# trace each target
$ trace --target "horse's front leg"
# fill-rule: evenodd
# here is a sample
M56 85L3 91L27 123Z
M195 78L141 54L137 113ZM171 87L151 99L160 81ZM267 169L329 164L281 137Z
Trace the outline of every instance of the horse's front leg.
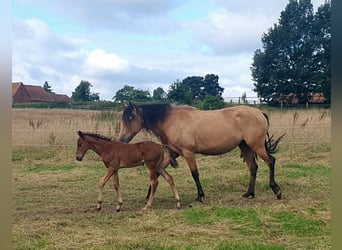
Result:
M119 181L118 170L116 170L115 172L114 170L113 177L113 181L115 190L117 194L118 200L118 204L115 211L120 212L122 204L123 204L122 197L121 197Z
M199 173L197 167L195 156L193 152L189 151L185 151L184 153L183 151L183 157L184 157L191 172L193 178L196 184L198 195L196 199L196 201L202 202L205 196L201 185L199 177Z
M107 168L107 172L106 172L105 176L100 179L98 185L98 193L97 206L97 210L101 210L101 206L103 199L103 189L106 183L113 174L114 173L114 169L112 168Z

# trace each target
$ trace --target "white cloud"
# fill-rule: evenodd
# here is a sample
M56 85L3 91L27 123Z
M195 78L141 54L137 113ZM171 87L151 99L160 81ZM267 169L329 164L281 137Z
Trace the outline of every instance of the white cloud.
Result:
M108 53L100 49L97 49L90 52L85 61L84 67L86 72L91 75L102 74L100 73L106 72L114 74L120 72L127 71L129 67L129 63L125 60L112 53Z
M192 10L182 9L182 18L174 14L183 2L168 0L164 1L154 0L141 1L137 0L126 0L74 1L64 0L52 2L40 0L17 0L16 10L21 8L23 12L35 9L34 13L43 13L25 20L19 16L13 18L12 71L13 81L22 81L28 84L42 85L47 80L55 92L71 95L82 79L92 83L92 92L99 92L101 99L110 100L118 90L126 84L150 91L161 85L165 91L173 81L194 75L201 76L212 73L218 75L221 86L225 88L224 96L240 96L244 91L249 96L254 95L250 69L253 53L256 49L261 47L261 35L278 20L281 11L287 4L287 0L259 0L255 2L248 0L235 1L231 0L210 0L210 12L202 6L200 14L196 12L197 1ZM192 17L188 19L187 14Z
M189 27L193 32L194 36L201 42L205 44L212 51L219 54L223 53L232 54L236 54L255 50L261 44L260 39L262 35L272 24L272 20L268 17L252 12L240 13L236 13L223 9L221 9L214 12L212 12L206 17L202 19L193 21L189 23Z

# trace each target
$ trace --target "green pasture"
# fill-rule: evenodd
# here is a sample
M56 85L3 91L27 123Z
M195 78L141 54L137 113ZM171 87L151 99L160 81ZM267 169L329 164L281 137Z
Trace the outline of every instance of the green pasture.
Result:
M331 208L330 204L331 192L330 176L331 172L330 145L322 143L310 144L283 144L276 155L276 179L283 191L282 200L277 200L268 186L268 167L260 161L254 200L241 197L247 189L249 175L246 165L240 158L240 151L236 150L220 156L197 156L200 176L206 197L203 203L199 204L194 201L196 194L195 184L183 159L178 157L179 169L167 168L173 177L181 199L181 210L176 209L170 189L165 180L160 178L156 195L150 210L146 212L140 211L144 204L148 183L148 176L144 167L120 170L119 175L123 200L122 212L115 212L116 199L112 181L108 182L104 190L104 199L101 212L96 211L97 185L99 178L105 174L105 166L93 152L88 152L82 162L75 162L75 146L53 146L47 147L17 146L13 148L12 182L13 198L13 216L12 239L13 249L179 249L319 249L331 249Z

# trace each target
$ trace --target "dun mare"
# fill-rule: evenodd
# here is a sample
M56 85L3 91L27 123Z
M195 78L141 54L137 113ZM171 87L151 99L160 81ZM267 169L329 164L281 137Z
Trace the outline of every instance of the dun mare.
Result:
M158 176L162 175L169 184L173 193L176 203L177 208L180 208L180 199L174 184L172 177L165 169L170 162L173 167L175 162L169 158L169 153L163 146L150 141L146 141L133 144L129 144L117 141L114 141L109 138L95 134L78 131L78 136L76 158L78 161L82 161L84 154L90 149L100 156L107 169L106 174L99 180L98 189L99 192L97 204L97 209L100 210L103 198L103 188L112 175L113 179L114 187L118 197L118 203L116 211L120 211L122 204L122 198L120 193L119 184L118 169L123 168L129 168L139 166L145 164L149 173L151 191L149 195L148 200L143 210L147 210L151 206L158 183Z
M241 151L241 156L248 165L250 173L249 187L243 197L253 198L255 195L254 191L258 166L256 160L258 156L265 161L269 168L269 185L278 199L280 199L282 194L281 190L275 179L275 159L271 154L276 152L277 146L280 140L285 134L281 136L276 140L269 136L269 120L267 115L256 108L245 106L239 106L210 111L204 111L186 106L175 106L168 104L136 105L131 103L125 107L122 116L122 124L119 136L119 141L128 142L141 130L149 132L155 135L165 145L172 151L175 157L180 155L184 157L191 172L197 187L197 201L202 201L204 197L204 193L201 185L195 157L196 153L207 155L219 155L230 151L238 146Z

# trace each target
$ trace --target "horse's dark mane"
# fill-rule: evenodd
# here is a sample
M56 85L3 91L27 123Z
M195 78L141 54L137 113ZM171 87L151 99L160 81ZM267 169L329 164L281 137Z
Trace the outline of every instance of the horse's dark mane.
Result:
M94 138L103 140L108 141L113 141L112 138L107 137L96 133L82 132L82 136L83 135L89 136Z
M143 122L142 127L142 129L148 132L154 132L155 129L158 123L164 121L164 120L167 116L168 115L171 108L171 105L166 103L167 104L155 104L135 105L131 105L127 106L123 113L122 118L123 122L127 125L129 126L129 118L132 114L134 108L142 118Z

